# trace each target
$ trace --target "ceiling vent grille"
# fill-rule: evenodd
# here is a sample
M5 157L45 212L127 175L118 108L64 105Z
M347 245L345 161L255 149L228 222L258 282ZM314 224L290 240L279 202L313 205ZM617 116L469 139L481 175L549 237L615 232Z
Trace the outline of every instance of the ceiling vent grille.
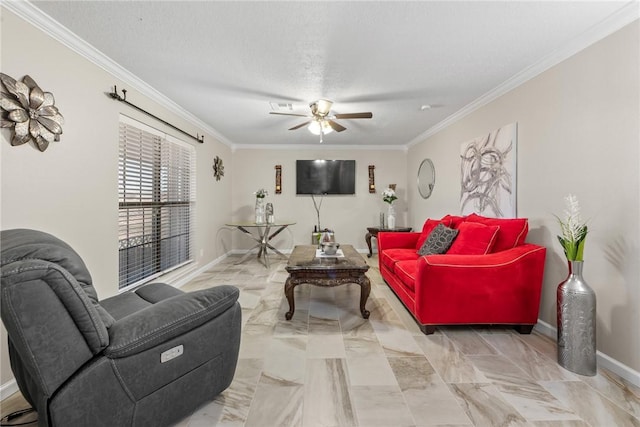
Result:
M293 111L293 106L291 103L287 103L269 102L272 111Z

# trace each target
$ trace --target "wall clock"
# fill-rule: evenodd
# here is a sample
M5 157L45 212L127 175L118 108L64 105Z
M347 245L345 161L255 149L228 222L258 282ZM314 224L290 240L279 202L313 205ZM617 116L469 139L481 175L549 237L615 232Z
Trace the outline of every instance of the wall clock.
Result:
M220 157L216 156L214 159L213 164L213 171L216 181L219 181L224 174L224 167L222 159Z

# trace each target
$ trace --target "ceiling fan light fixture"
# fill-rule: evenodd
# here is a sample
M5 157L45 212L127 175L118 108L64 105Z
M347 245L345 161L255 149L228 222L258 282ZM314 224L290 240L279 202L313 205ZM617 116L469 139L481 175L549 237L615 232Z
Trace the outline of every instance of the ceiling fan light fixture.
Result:
M318 120L314 120L309 124L308 129L312 134L316 135L320 135L321 133L325 135L330 133L334 131L333 130L329 124L329 123L323 120L322 121Z
M329 114L333 103L330 101L324 99L320 99L310 104L311 109L313 115L317 115L323 117Z

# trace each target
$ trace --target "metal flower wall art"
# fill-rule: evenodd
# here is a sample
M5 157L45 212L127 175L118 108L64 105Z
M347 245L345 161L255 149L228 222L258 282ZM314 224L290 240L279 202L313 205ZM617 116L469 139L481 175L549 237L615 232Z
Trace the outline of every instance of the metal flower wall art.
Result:
M22 83L5 74L0 73L0 80L6 92L0 91L0 99L1 117L0 128L14 128L14 133L10 143L15 146L23 144L32 139L40 151L45 151L52 141L59 141L59 137L63 133L62 125L65 121L55 105L53 93L43 91L30 76L24 76Z
M222 159L218 156L217 155L214 159L213 166L213 171L216 181L219 181L224 174L224 168Z

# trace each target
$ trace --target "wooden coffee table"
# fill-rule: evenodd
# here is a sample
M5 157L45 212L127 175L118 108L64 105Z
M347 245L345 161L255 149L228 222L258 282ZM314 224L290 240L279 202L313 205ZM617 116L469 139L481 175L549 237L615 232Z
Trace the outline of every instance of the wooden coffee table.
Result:
M317 286L332 287L350 283L355 283L361 286L360 311L364 319L369 319L370 312L365 307L371 288L370 282L365 274L369 268L364 259L351 245L341 245L340 249L344 255L343 257L324 257L316 258L316 245L300 245L294 247L286 267L289 276L285 283L284 291L289 304L289 310L285 315L287 321L291 319L295 311L294 288L299 285L305 283Z

